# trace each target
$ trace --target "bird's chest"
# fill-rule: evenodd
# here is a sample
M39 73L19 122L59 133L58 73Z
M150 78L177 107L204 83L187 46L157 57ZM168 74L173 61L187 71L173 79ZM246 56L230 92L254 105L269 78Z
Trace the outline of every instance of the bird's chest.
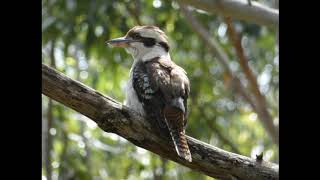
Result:
M124 104L132 109L138 113L142 114L140 115L145 115L145 112L142 104L139 100L136 92L133 86L133 79L132 74L131 72L129 81L127 82L126 91L126 99Z
M136 111L142 114L145 114L145 106L150 104L150 101L154 99L156 95L154 90L151 86L149 77L144 63L140 62L137 62L132 68L130 72L130 77L127 86L127 105L132 108Z

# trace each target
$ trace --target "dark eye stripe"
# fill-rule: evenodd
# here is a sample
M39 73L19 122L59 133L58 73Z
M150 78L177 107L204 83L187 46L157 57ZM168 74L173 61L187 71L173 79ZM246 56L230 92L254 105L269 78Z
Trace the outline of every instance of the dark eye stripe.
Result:
M142 41L144 44L144 46L149 47L154 46L156 44L156 40L153 38L151 38L141 37Z
M149 47L151 47L157 44L156 39L147 37L142 37L138 32L130 31L127 36L128 36L135 40L138 40L144 44L144 46ZM159 46L163 47L167 52L169 51L169 47L167 43L163 42L158 42Z
M136 33L138 34L134 34L133 38L138 39L139 39L141 38L140 34Z
M141 37L139 33L133 32L131 32L127 35L130 37L134 39L140 39Z

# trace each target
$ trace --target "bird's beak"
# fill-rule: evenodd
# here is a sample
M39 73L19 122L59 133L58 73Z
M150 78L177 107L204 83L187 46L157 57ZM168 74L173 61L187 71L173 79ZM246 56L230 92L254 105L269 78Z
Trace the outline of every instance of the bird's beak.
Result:
M125 37L121 37L119 38L118 38L106 41L106 42L104 43L109 44L116 47L121 47L123 48L128 47L131 42L138 42L135 40L128 39Z

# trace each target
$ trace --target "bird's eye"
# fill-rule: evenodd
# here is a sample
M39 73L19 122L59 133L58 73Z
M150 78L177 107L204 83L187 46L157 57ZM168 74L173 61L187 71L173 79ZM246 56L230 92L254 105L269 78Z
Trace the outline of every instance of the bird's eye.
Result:
M140 38L141 36L138 34L134 34L133 38L136 39Z

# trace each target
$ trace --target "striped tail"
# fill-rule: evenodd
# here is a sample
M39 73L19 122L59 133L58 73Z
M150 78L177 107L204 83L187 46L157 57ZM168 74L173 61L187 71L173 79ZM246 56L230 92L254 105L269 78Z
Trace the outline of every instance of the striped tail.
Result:
M182 111L176 108L166 106L164 109L165 120L167 125L174 144L177 154L181 157L185 159L190 162L192 162L192 159L185 134L184 125L184 115Z
M170 133L175 146L176 151L179 156L185 159L190 162L192 162L192 158L191 155L187 142L186 137L184 131L180 132L174 130L170 130Z

